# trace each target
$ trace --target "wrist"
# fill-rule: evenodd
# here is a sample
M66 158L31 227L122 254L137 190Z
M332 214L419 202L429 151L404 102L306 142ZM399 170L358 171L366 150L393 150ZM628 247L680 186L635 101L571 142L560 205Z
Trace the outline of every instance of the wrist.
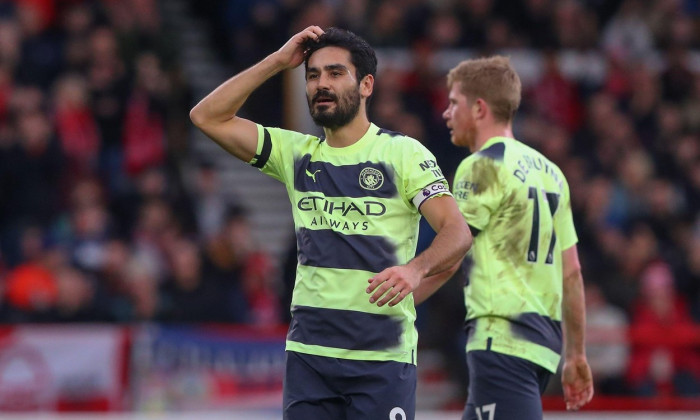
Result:
M567 362L587 362L587 358L585 352L566 352L564 358L566 363Z
M429 272L429 268L425 266L420 262L419 258L414 258L406 264L406 268L407 267L415 272L419 275L421 279L427 276Z
M261 66L263 66L264 70L272 75L284 70L286 66L278 50L272 53L263 59L260 63Z

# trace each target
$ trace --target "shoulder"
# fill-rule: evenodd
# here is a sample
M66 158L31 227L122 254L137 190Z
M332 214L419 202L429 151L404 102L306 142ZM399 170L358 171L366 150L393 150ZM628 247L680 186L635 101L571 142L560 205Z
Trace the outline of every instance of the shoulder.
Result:
M501 162L504 160L506 149L506 142L500 141L490 145L474 154L475 159L489 159L497 162Z
M324 137L320 137L310 134L306 134L291 130L275 127L261 127L265 136L265 132L269 133L270 138L274 144L278 144L297 149L314 148L325 141Z
M426 165L438 165L431 151L419 141L402 133L373 126L374 133L375 137L373 141L373 152L383 157L383 160L392 161L397 163L403 161L404 163L421 161Z
M464 159L463 159L457 169L463 171L472 168L483 168L487 167L496 169L502 167L506 154L506 148L508 145L502 141L497 141L480 150L471 154Z
M296 131L281 128L277 127L268 127L260 126L265 130L269 132L272 137L282 138L287 139L291 138L293 139L297 139L308 142L314 142L319 143L324 141L324 138L310 134L301 133Z
M388 140L401 139L407 138L405 139L411 139L411 138L400 132L386 129L373 125L369 128L375 131L374 135L381 138Z
M422 148L424 147L419 141L400 132L373 126L375 141L379 144L393 149L398 148L404 149L409 148Z

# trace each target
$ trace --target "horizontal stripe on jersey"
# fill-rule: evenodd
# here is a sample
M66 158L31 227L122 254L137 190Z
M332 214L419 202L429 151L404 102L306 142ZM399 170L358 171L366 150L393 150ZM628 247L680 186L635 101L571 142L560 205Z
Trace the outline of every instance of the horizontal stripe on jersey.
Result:
M378 272L397 263L395 246L381 236L361 235L346 235L330 230L312 230L303 228L296 232L298 251L298 263L306 266L360 270Z
M321 192L327 197L345 197L349 198L364 197L382 197L387 198L398 196L397 188L394 182L393 172L382 163L364 162L352 165L337 166L326 162L311 162L311 155L307 154L295 161L294 188L300 192ZM381 182L376 189L364 188L359 181L362 173L370 168L377 170L382 177Z
M301 306L295 306L292 310L292 319L287 339L304 344L341 348L352 350L384 350L399 346L402 329L401 320L385 315L336 309L330 309Z
M551 372L556 372L560 359L560 345L558 350L554 350L548 346L544 346L529 340L528 338L520 337L521 328L516 327L513 332L513 323L506 319L497 317L482 317L467 321L467 351L482 350L488 350L522 358L538 364Z

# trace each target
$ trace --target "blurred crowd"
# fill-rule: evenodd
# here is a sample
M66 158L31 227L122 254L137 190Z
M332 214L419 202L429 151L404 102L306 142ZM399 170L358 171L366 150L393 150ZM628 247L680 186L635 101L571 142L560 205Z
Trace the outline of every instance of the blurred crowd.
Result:
M211 41L232 75L276 49L295 32L311 24L349 28L381 50L406 50L410 66L381 66L370 108L372 121L385 128L406 133L426 143L449 178L466 152L452 147L441 115L447 103L444 69L437 65L436 53L468 51L471 56L506 51L528 51L541 57L542 71L524 86L523 102L514 125L515 135L555 161L568 177L587 292L590 358L600 393L700 395L700 343L696 330L700 317L700 3L692 0L194 0L186 2L191 14L207 22ZM226 199L214 164L191 160L188 111L195 101L178 64L179 39L162 19L157 0L0 0L0 322L228 322L270 326L286 322L296 254L291 243L289 256L278 261L252 241L246 209ZM418 326L424 348L439 348L453 367L464 363L459 330L464 312L459 280L454 280L419 308ZM283 82L278 76L251 97L244 110L249 118L270 126L284 126L283 102ZM559 57L566 51L597 54L604 59L605 71L599 79L575 79L563 72ZM187 163L197 167L192 179L184 179L182 167ZM452 369L456 381L463 380L461 369Z
M252 248L246 211L219 196L216 172L208 162L197 162L196 179L184 181L181 166L187 161L190 94L178 64L179 42L161 18L156 0L94 1L25 0L0 2L0 229L0 320L7 322L132 322L136 321L261 323L271 325L281 322L279 301L272 289L275 265L267 254Z

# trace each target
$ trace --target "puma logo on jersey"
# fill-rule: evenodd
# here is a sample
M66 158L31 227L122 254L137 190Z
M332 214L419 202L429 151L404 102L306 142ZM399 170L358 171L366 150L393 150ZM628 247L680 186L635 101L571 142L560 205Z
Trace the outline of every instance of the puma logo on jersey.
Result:
M316 178L315 177L317 173L321 171L320 169L315 171L312 173L307 169L305 172L307 176L311 177L313 179L314 183L316 182Z

